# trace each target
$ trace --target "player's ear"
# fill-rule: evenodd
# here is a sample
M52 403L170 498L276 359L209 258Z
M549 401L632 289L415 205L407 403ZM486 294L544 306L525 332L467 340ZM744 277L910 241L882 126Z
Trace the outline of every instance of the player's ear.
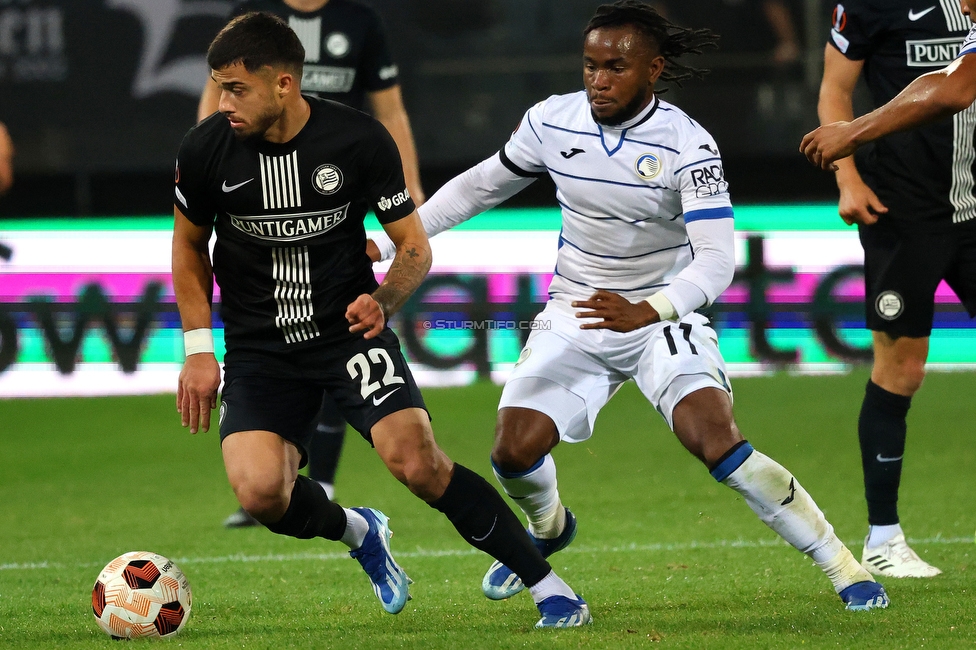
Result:
M287 71L283 71L278 74L277 81L277 89L279 97L283 97L295 90L295 78L291 72Z
M651 61L649 67L649 80L651 84L655 84L663 72L666 63L664 57L660 55L657 55Z

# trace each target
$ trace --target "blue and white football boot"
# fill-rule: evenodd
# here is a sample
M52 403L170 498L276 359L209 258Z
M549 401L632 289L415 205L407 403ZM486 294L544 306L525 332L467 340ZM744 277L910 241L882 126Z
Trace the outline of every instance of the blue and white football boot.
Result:
M873 581L862 581L849 586L840 592L839 595L849 611L863 611L887 608L889 599L882 585Z
M360 548L350 551L350 555L360 563L370 579L374 592L388 613L397 614L403 609L409 597L408 586L410 580L394 559L390 550L389 541L392 534L388 525L388 518L381 512L371 508L357 507L351 509L364 517L369 525L369 530Z
M593 623L587 604L577 593L575 600L559 595L551 596L536 604L542 616L535 626L537 628L563 628L576 627Z
M485 575L482 584L483 592L487 598L494 600L503 600L515 595L525 588L520 578L510 569L500 562L494 561ZM529 532L529 536L544 558L547 558L556 552L566 548L573 540L577 533L577 522L575 517L568 508L565 508L566 520L565 526L560 535L552 539L538 539Z

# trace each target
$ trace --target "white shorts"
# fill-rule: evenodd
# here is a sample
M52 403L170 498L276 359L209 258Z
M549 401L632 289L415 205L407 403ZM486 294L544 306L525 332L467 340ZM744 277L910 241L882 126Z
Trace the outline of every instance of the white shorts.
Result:
M733 395L715 333L704 316L692 312L677 323L668 321L625 333L602 330L581 330L576 308L560 301L550 300L544 310L536 317L538 328L531 333L515 367L504 387L498 408L514 407L527 408L546 414L555 422L561 441L578 442L590 438L597 414L626 380L634 379L640 390L673 429L672 410L688 394L706 387L717 388Z

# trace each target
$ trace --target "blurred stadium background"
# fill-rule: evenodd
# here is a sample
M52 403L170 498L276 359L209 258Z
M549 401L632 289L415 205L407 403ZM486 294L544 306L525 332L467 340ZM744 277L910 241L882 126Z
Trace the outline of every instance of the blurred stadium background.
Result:
M178 318L168 277L173 161L183 134L193 122L200 90L206 78L205 48L233 5L229 0L0 0L0 121L6 122L17 149L14 187L0 203L0 365L0 395L168 391L182 355ZM833 178L810 167L796 151L801 135L813 127L823 48L833 6L825 0L661 0L657 4L677 23L711 28L722 35L721 49L697 60L712 73L665 95L707 126L721 145L737 213L739 275L714 311L726 357L736 375L786 368L807 372L838 372L868 357L868 334L863 330L861 256L855 233L837 219ZM580 89L581 30L599 0L366 0L382 15L397 61L428 195L451 177L498 150L527 107L548 95ZM395 324L425 384L455 384L505 374L528 332L511 326L531 317L545 300L559 223L551 182L543 179L499 209L435 240L435 267L427 284ZM942 286L931 360L936 368L965 368L976 362L976 338L950 290ZM493 330L472 330L469 321L500 320Z

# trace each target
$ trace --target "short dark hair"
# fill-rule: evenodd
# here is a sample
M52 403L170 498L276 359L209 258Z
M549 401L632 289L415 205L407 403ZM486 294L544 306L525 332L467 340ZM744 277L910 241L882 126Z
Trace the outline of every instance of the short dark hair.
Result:
M285 68L296 74L300 80L305 58L305 50L296 33L281 18L266 12L249 12L230 21L217 35L208 49L207 62L211 69L217 70L238 63L242 63L249 73L253 73L265 66Z
M584 37L594 30L605 27L631 26L644 37L654 43L665 60L665 67L660 79L666 82L673 82L680 86L681 82L692 77L701 78L707 71L679 63L676 59L686 54L701 54L704 47L717 47L719 36L707 29L686 28L675 25L661 15L651 6L639 0L619 0L613 3L599 6L584 30Z

